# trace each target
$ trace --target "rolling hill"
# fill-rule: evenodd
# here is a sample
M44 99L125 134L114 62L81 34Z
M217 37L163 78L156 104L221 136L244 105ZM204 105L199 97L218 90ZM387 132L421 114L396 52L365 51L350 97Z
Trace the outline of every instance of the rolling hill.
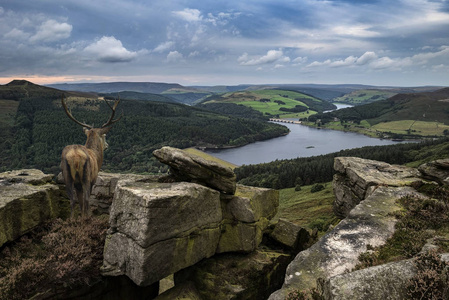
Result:
M320 126L334 129L355 131L374 136L388 137L393 138L417 138L425 136L435 137L449 134L449 88L445 88L430 92L426 92L406 94L398 94L385 100L382 100L367 104L323 114L319 114L309 117L309 125Z
M294 91L275 89L260 89L262 90L257 90L233 92L207 97L202 104L219 103L229 103L241 105L248 107L260 112L269 117L294 118L301 118L317 112L321 112L328 110L335 109L334 105L326 101L321 100L312 96Z
M330 102L340 102L357 105L357 103L344 102L345 98L352 98L351 93L356 91L356 95L364 92L357 93L357 91L370 90L376 90L382 94L391 92L390 96L399 93L404 93L425 92L434 91L443 87L432 86L412 87L371 86L373 85L349 84L273 84L251 85L245 85L228 86L191 86L194 88L216 94L220 94L239 91L249 91L269 89L277 89L294 91L306 94ZM377 100L387 99L385 98L379 98Z
M166 96L167 102L173 102L173 100L180 103L191 105L198 100L208 96L210 93L203 90L198 90L194 88L182 86L182 85L174 83L139 82L106 82L104 83L84 83L62 84L57 84L47 85L50 87L66 91L72 91L91 92L107 94L127 93L126 98L130 100L130 93L135 92L140 94L134 94L135 100L153 98L159 99L155 101L163 101L163 98L158 98L153 95L160 94Z
M177 103L169 103L165 102L128 100L122 98L119 108L124 115L121 121L116 123L108 136L109 147L105 154L104 170L123 172L158 172L164 167L153 158L152 151L163 146L171 146L181 148L196 146L207 147L233 147L286 134L289 130L281 125L269 123L264 120L239 118ZM64 146L70 144L84 144L86 138L81 127L68 119L60 105L61 94L66 94L67 102L75 118L89 124L102 124L109 118L110 108L94 93L66 92L52 88L39 86L26 81L14 81L9 84L0 86L0 114L2 114L0 148L0 171L24 168L37 168L47 172L54 173L59 171L59 159Z
M159 94L168 90L176 88L177 89L188 89L179 84L173 83L166 83L144 82L105 82L103 83L90 83L52 84L47 86L57 89L67 91L81 91L86 92L109 93L115 93L125 91L131 91L143 93L150 93Z
M373 102L387 99L399 93L395 90L385 89L362 89L360 90L356 90L344 95L333 99L334 102L342 103L346 104L355 105L367 104Z

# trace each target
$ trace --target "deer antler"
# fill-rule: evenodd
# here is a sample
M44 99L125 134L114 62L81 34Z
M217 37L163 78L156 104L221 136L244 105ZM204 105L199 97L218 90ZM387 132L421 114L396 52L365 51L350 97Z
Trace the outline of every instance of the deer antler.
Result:
M64 100L64 94L62 94L62 98L61 99L62 105L68 117L76 123L84 127L89 129L93 129L93 126L83 123L75 119L70 111L67 106Z
M104 124L103 124L101 128L103 128L113 124L121 119L123 115L123 111L122 114L118 119L113 120L116 110L117 107L120 102L120 99L118 95L118 100L115 101L113 106L112 107L106 99L105 100L106 104L111 108L112 112L112 113L108 121Z

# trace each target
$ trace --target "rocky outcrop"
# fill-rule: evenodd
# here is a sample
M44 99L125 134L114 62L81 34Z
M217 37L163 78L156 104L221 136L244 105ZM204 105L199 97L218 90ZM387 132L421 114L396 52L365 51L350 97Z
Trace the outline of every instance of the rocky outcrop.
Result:
M334 168L336 172L334 176L333 185L334 193L336 198L333 208L334 212L338 217L342 218L346 217L351 210L361 201L367 198L377 186L392 186L397 187L404 186L408 186L417 181L421 181L420 174L416 169L398 165L391 165L387 163L354 157L337 157L334 161Z
M420 165L418 169L422 174L424 178L438 182L440 184L449 185L449 159L442 159L427 163Z
M271 189L256 188L237 185L234 177L232 196L229 188L225 193L223 187L230 183L220 184L218 177L214 177L212 188L202 180L196 180L202 176L194 175L195 180L187 182L158 182L149 177L138 180L120 180L117 184L110 212L110 227L105 245L103 274L114 276L125 274L140 286L147 286L217 253L234 252L254 252L262 241L263 232L267 227L270 219L276 214L279 203L279 192ZM191 163L190 159L180 154L182 150L171 148L167 150L170 155L165 156L167 146L158 154L165 157L171 165L186 165L185 159ZM177 167L177 171L187 172L191 168ZM227 177L222 179L227 182L231 179ZM172 162L167 157L171 157L176 162ZM191 171L199 175L201 171ZM204 185L197 184L201 181ZM200 165L206 165L205 161Z
M338 275L329 279L324 285L323 288L325 299L339 299L343 300L350 299L368 299L373 300L396 299L406 299L402 296L407 294L407 285L409 280L413 277L416 272L416 268L412 260L405 260L372 267L345 274Z
M333 185L336 198L334 205L334 210L337 215L345 218L332 230L325 235L315 244L306 250L300 252L288 266L283 287L271 295L270 300L285 299L289 292L296 290L308 290L326 283L325 287L328 299L379 299L383 297L373 298L369 295L370 280L382 282L382 278L386 278L395 272L401 272L402 265L389 265L366 271L349 273L356 265L360 254L366 252L369 246L374 247L383 245L394 232L396 220L393 213L402 209L396 200L408 195L426 198L409 185L423 180L418 170L401 166L390 165L386 163L357 158L340 157L335 159L334 167L337 173L334 177ZM356 297L348 291L357 289L370 296ZM359 281L360 287L355 288L360 273L366 282ZM377 275L377 279L369 279L371 271ZM397 279L399 285L402 279Z
M125 174L113 173L99 172L97 179L92 189L91 194L89 198L89 205L91 210L94 215L108 215L112 202L117 184L119 180L123 181L127 181L132 180L137 181L152 180L156 181L158 177L153 175L147 175ZM62 173L59 173L56 177L56 184L64 185Z
M237 185L237 189L235 195L231 196L225 195L221 195L223 214L223 220L221 224L222 231L219 243L217 249L217 253L232 252L250 252L255 250L262 241L263 231L267 228L269 221L277 213L277 209L279 205L279 193L275 190Z
M170 166L170 172L178 181L190 181L205 185L226 194L234 194L236 187L236 176L232 169L212 161L206 160L198 156L191 154L179 149L170 147L164 147L154 151L153 154L159 161Z
M402 261L394 262L368 268L345 274L342 274L331 278L322 286L325 299L339 300L354 299L368 299L376 300L393 299L404 300L408 299L406 288L411 278L416 275L417 271L414 258ZM441 255L441 260L449 261L449 253Z
M189 281L181 284L177 284L176 286L169 290L159 295L155 300L204 300L201 296L199 292L196 288L193 282Z
M125 182L118 185L110 215L110 228L107 238L104 253L104 275L118 275L125 274L140 286L146 286L158 281L163 278L214 254L220 238L222 214L220 204L220 196L218 192L194 183L163 183Z
M270 235L270 237L287 248L297 253L298 252L304 249L310 238L309 232L304 228L285 219L281 218Z
M32 169L25 169L0 173L0 247L5 243L16 239L49 219L61 216L68 210L69 203L62 195L58 186L52 183L52 175L46 174L38 170Z
M291 259L290 255L264 249L259 249L247 255L241 255L230 253L212 257L175 274L175 286L181 286L193 284L201 299L225 300L230 299L266 299L270 295L272 287L281 287L283 275L288 264Z
M396 220L392 213L401 209L395 200L406 195L417 195L416 191L409 187L387 187L381 186L374 190L371 195L354 208L349 214L347 218L343 220L331 231L324 236L316 243L306 250L299 253L288 267L282 289L271 295L270 300L284 299L289 292L296 289L305 290L317 287L317 279L325 280L353 269L358 262L358 256L367 250L368 245L375 247L383 245L394 232L394 227Z

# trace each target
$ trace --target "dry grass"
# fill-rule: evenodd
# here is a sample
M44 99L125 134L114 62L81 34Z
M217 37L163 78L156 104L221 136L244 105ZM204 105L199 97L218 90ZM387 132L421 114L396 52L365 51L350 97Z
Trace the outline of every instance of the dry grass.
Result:
M27 299L37 294L64 289L70 290L80 285L89 284L100 276L100 268L102 261L104 242L108 223L106 218L95 218L85 219L80 218L72 220L70 219L65 221L58 219L27 236L22 237L19 241L2 249L0 256L0 299Z

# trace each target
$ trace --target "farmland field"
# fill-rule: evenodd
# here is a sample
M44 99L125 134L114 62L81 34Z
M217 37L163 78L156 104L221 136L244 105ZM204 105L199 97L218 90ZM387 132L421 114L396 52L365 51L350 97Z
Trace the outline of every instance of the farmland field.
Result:
M401 121L385 122L374 125L372 128L373 129L385 132L390 132L404 134L409 130L411 134L416 134L424 136L435 135L443 135L445 130L449 130L449 126L438 122L430 122L407 120L403 120Z
M280 90L262 90L258 91L229 93L222 96L225 102L244 105L268 115L278 115L283 117L294 118L305 117L316 112L311 110L307 113L306 111L302 112L289 112L280 110L281 108L292 109L298 106L309 107L304 103L296 99L306 99L315 101L319 101L314 98L297 92Z

